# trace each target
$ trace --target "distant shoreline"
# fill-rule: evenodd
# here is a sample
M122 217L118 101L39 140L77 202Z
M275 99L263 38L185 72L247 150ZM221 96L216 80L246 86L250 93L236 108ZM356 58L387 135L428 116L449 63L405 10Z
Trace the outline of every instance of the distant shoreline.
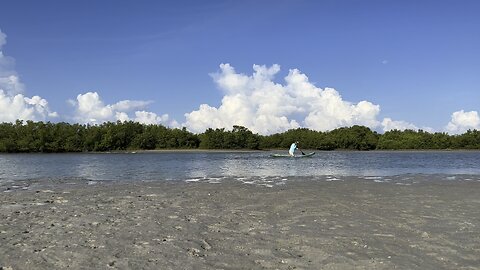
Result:
M229 152L238 153L247 153L264 152L283 151L288 152L288 149L278 148L280 149L261 149L257 150L243 149L165 149L143 150L131 150L109 151L111 153L117 152L120 153L129 153L133 152L140 153L164 153L187 152L199 153L197 152L216 153L231 153ZM301 149L302 151L315 152L480 152L480 150L476 149L410 149L388 150L355 150L343 149L329 150L307 149ZM94 153L106 153L104 152L91 152Z
M250 149L171 149L133 150L126 150L104 151L100 151L82 152L85 153L149 153L213 153L245 153L268 152L276 152L283 151L288 152L288 148L276 148L274 149L260 149L256 150ZM345 149L327 150L311 149L305 148L307 149L301 149L302 151L315 152L379 152L480 152L480 149L409 149L387 150L383 149L379 150L357 150Z
M154 153L254 153L277 152L288 152L288 149L260 149L256 150L248 149L200 149L161 149L143 150L145 149L137 150L124 150L102 151L65 152L17 152L13 153L5 152L0 152L0 154L120 154L124 153L129 154ZM428 153L441 152L439 153L454 152L480 152L480 149L412 149L384 150L386 149L378 150L359 150L343 149L329 150L307 149L300 149L304 151L320 153L333 152L358 152L364 153L368 152L377 153L387 152L412 153L420 153L424 152Z
M260 150L240 149L154 149L150 150L131 150L111 151L108 152L112 153L116 152L121 153L133 153L131 152L140 153L203 153L201 152L208 153L246 153L265 152L270 150ZM103 152L93 152L96 153L105 153Z
M299 140L299 147L303 150L314 148L329 151L340 151L351 150L358 151L391 150L449 151L454 149L463 150L480 150L480 131L475 130L466 132L460 135L451 135L444 133L430 133L422 131L406 130L402 131L396 130L390 131L380 134L364 126L341 127L327 132L322 132L301 128L286 131L269 135L262 135L255 133L242 126L234 126L232 130L218 129L207 129L204 133L194 134L185 129L172 129L159 125L144 125L130 121L126 122L106 123L99 125L84 125L63 123L37 122L29 121L25 124L21 121L17 121L15 125L8 123L0 123L0 152L16 153L23 152L43 152L47 153L95 151L102 152L106 151L117 152L119 148L123 151L137 151L174 151L182 152L203 151L258 151L267 151L271 149L288 149L292 142Z

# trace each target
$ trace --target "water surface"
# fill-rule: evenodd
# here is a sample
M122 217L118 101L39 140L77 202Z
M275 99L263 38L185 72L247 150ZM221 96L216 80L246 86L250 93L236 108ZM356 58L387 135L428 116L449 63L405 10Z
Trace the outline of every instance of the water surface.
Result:
M315 156L308 158L295 159L289 158L270 158L271 152L156 152L134 153L79 153L57 154L0 154L0 181L7 181L41 179L81 179L97 181L104 180L180 180L193 181L203 179L213 180L229 177L246 179L257 178L313 177L328 176L332 179L344 176L360 176L369 179L380 179L393 176L412 174L480 175L480 151L450 151L400 152L378 151L366 152L334 151L332 152L317 152Z

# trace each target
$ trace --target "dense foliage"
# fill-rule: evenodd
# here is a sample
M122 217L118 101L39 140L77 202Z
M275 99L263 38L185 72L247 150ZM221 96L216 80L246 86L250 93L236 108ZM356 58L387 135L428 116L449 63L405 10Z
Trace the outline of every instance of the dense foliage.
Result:
M379 134L363 126L356 126L340 128L327 132L322 132L301 128L266 136L255 134L243 126L234 126L232 130L218 129L209 129L201 134L194 134L184 129L173 129L158 125L146 125L130 121L126 122L108 122L101 125L85 125L77 124L24 121L18 121L14 123L0 123L0 152L71 152L152 149L287 149L291 143L298 140L301 148L306 149L333 150L337 149L356 150L376 150L425 149L480 149L480 131L470 130L460 135L449 135L445 133L430 133L420 130L416 131L410 130L401 131L395 130Z
M15 124L7 123L0 124L0 152L70 152L93 151L105 151L135 149L198 148L200 142L198 136L186 131L186 129L171 129L158 125L143 125L139 123L130 121L126 122L108 122L101 125L86 125L62 123L38 122L27 121L26 123L18 120Z
M395 130L386 132L380 136L376 149L388 149L392 150L403 149L480 149L480 131L474 130L469 130L465 133L460 135L449 135L446 133L430 133L420 130L417 131L409 130L402 131Z
M288 148L291 143L298 140L301 148L309 149L330 150L340 149L357 150L375 150L379 135L375 132L372 132L369 128L362 126L353 126L348 128L340 128L327 132L313 131L305 128L290 130L283 133L266 136L262 137L260 146L265 149L278 148Z

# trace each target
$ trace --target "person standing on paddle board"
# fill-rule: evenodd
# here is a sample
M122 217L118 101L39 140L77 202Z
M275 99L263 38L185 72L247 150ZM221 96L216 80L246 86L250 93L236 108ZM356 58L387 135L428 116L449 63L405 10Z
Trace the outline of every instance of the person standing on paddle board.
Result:
M297 141L293 143L292 143L289 150L289 155L293 157L294 155L295 150L299 148L297 146L299 142Z

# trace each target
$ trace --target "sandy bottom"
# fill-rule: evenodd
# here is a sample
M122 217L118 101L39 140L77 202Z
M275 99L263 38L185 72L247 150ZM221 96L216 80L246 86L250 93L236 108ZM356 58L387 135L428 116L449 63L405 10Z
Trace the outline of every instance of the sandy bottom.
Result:
M96 183L92 185L79 181L75 183L37 187L26 190L0 190L0 269L289 269L480 269L480 181L423 181L414 185L402 185L351 178L343 181L317 181L298 179L273 188L255 186L227 180L217 184L197 182Z

